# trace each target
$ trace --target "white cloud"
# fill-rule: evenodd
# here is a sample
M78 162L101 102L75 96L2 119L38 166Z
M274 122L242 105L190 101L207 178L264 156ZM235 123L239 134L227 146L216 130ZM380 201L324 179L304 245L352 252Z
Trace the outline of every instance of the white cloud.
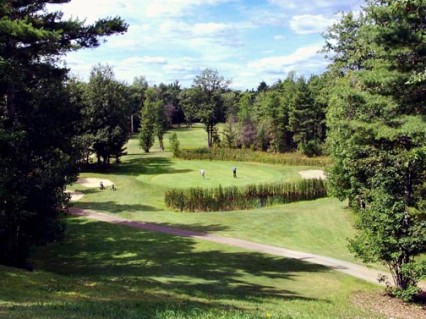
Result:
M130 64L128 65L137 64L153 64L162 65L167 64L167 61L165 57L159 56L144 56L140 57L131 57L126 59L122 61L122 64Z
M277 35L273 36L273 39L276 40L285 40L286 38L286 36L282 35Z
M360 5L365 1L359 0L344 0L346 1L338 0L306 0L302 1L298 0L267 0L271 4L277 6L285 10L302 13L316 13L328 11L329 12L334 13L341 10L345 10L349 9L354 10L360 7Z
M326 30L328 26L330 26L337 21L335 18L329 19L321 15L310 15L297 15L292 17L290 21L290 27L295 33L304 35L309 34L320 33Z
M322 45L313 45L305 47L299 48L293 53L289 55L283 56L272 56L248 62L248 67L256 70L271 73L281 72L286 68L291 67L295 67L304 63L309 60L318 56L318 52L322 47Z
M216 22L196 23L188 23L178 20L169 20L160 24L157 32L156 33L156 38L168 39L176 43L185 43L185 46L189 45L196 49L205 49L205 46L211 44L232 47L241 46L242 43L239 37L240 31L248 26L243 24L217 23Z
M233 0L170 0L166 1L153 1L149 2L145 9L145 15L150 18L167 17L177 17L188 13L189 10L194 7L198 7L202 5L207 5L212 6L232 1Z

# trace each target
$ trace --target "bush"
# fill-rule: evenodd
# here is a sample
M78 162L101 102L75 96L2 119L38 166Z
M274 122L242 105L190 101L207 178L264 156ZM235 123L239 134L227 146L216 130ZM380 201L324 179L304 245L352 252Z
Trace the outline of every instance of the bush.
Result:
M274 164L298 166L318 166L323 167L328 165L329 161L328 157L308 157L299 153L268 153L246 149L215 148L210 149L204 148L198 148L200 149L186 150L181 150L178 156L179 158L187 160L211 160L232 161L255 162Z
M179 141L176 133L174 133L170 136L169 140L170 146L174 157L178 157L180 152L179 145L180 147L180 143Z
M201 211L225 211L251 209L277 204L294 202L304 200L310 200L327 196L326 189L326 181L318 179L310 179L294 183L278 183L251 185L242 188L232 187L203 188L175 189L168 190L165 195L165 201L166 207L179 211L188 211L192 212Z

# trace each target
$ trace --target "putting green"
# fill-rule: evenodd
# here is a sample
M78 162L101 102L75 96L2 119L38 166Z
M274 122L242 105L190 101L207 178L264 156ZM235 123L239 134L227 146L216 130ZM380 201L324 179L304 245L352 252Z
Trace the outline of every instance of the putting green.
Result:
M144 183L176 188L202 187L233 186L239 186L253 184L276 182L292 182L301 180L301 176L297 172L308 168L301 166L297 167L291 166L267 165L269 164L238 162L239 163L216 161L195 161L173 160L168 163L166 170L163 165L163 171L159 172L156 166L147 166L143 174L140 175L136 178ZM237 167L237 178L234 178L232 170L234 166ZM200 169L204 169L206 173L204 179L200 174Z

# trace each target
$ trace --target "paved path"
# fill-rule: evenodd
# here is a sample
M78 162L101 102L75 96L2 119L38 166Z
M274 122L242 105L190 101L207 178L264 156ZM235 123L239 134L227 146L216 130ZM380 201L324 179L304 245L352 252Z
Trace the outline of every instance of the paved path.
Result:
M208 241L268 254L296 259L302 260L311 263L322 265L355 277L374 283L378 283L377 278L383 272L352 263L329 257L308 253L301 252L275 246L256 243L240 239L233 238L204 233L164 226L153 223L149 223L137 221L133 221L92 210L82 209L74 207L68 209L72 215L83 216L90 219L142 229L174 235L188 237L196 239ZM389 279L391 280L391 275L387 274ZM422 284L423 290L426 286Z

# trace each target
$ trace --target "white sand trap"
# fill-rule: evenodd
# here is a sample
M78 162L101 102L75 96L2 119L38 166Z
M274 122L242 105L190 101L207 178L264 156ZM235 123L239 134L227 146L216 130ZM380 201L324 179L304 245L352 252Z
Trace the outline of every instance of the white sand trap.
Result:
M69 190L64 191L71 194L71 198L70 201L77 201L84 197L84 194L83 193Z
M323 170L306 170L304 171L300 171L298 172L304 180L305 179L327 179Z
M105 187L107 187L113 185L113 184L110 180L106 179L94 178L79 178L77 182L78 183L85 187L93 188L94 187L98 187L100 186L100 182L102 182Z

